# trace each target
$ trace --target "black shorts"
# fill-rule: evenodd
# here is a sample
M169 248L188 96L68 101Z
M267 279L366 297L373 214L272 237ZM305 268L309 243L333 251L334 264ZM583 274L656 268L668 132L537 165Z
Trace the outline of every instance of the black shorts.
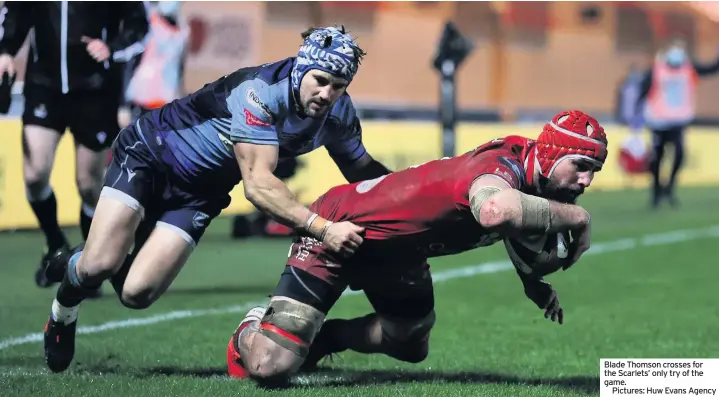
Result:
M655 152L668 143L671 143L677 146L682 145L684 138L684 126L677 126L673 127L659 130L652 130L653 137L652 142Z
M352 290L363 290L370 303L378 315L399 319L413 320L426 318L434 309L434 293L431 275L428 267L394 275L386 274L381 277L372 277L373 282L364 282L359 286L353 286ZM272 296L282 296L294 299L327 314L343 293L348 285L351 277L336 283L330 283L295 266L287 265Z
M159 227L171 228L191 245L195 246L199 241L212 220L230 203L230 195L208 194L193 190L177 182L166 172L165 167L148 147L144 137L136 129L134 124L121 131L113 147L111 163L106 172L104 186L100 196L110 197L119 201L143 214L143 222L149 222Z
M76 142L94 151L98 152L110 147L119 131L118 119L119 99L117 95L101 91L70 92L66 94L41 86L25 84L24 89L24 111L22 117L23 125L34 125L51 129L63 134L65 130L69 128Z

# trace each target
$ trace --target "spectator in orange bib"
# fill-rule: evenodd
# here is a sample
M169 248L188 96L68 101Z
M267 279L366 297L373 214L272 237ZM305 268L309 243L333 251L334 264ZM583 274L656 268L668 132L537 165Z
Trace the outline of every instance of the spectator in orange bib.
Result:
M696 105L696 93L698 78L719 72L719 58L710 65L700 65L689 58L686 41L676 38L671 41L667 47L656 55L653 66L644 74L638 103L644 102L644 123L652 131L654 151L650 167L653 177L652 200L651 205L656 209L664 198L675 208L678 204L675 194L676 179L684 159L684 130L695 119ZM667 184L662 184L660 178L660 165L665 153L665 146L671 142L676 150L670 176Z

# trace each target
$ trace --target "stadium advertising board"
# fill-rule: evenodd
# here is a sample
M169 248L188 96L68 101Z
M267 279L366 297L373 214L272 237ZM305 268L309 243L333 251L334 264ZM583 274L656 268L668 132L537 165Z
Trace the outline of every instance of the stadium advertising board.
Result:
M435 123L379 122L365 121L363 125L364 142L370 153L389 167L396 170L441 157L440 127ZM0 147L0 229L33 228L38 225L26 200L22 171L21 126L19 120L0 120L0 132L5 138ZM713 154L713 149L719 146L719 129L693 127L687 135L687 145L686 168L680 179L680 183L685 186L719 184L719 159ZM295 176L288 183L289 188L298 195L301 201L308 204L331 187L346 182L323 148L300 158L302 165ZM58 217L62 226L77 225L80 200L76 190L74 148L71 135L65 134L59 147L51 180L58 202ZM592 191L648 187L649 175L627 175L619 168L618 155L620 144L630 131L621 127L607 126L610 141L608 162L592 184ZM494 138L513 134L536 137L542 125L465 124L458 125L456 153L462 153ZM232 203L222 214L246 213L254 209L245 198L240 184L231 193Z

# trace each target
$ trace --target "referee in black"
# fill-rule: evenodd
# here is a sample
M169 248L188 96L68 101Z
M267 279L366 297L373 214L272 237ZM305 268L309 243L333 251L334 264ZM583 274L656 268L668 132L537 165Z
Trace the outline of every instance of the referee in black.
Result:
M148 30L147 2L111 2L59 1L55 2L5 1L0 13L0 75L4 78L14 75L16 71L13 59L29 34L30 47L24 81L24 103L22 141L24 178L27 198L46 239L46 250L35 276L36 285L48 288L51 284L44 275L44 262L54 254L67 250L70 244L58 225L56 199L50 184L50 177L57 147L63 133L68 128L74 137L76 152L76 183L83 204L78 210L83 237L87 238L94 209L101 189L108 156L108 150L119 131L117 120L120 96L122 63L142 52L144 38Z

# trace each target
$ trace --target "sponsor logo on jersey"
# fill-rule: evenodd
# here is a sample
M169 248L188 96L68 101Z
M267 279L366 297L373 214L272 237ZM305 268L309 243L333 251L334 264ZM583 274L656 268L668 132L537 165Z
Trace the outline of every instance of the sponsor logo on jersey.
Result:
M245 119L247 125L252 126L268 127L272 125L256 116L247 109L244 109Z
M506 166L514 173L516 181L521 185L525 179L525 175L524 170L520 164L516 160L503 156L499 156L498 158L501 163Z
M510 173L503 169L499 167L496 167L494 174L502 178L511 183L514 179Z
M269 109L261 100L254 89L255 88L248 88L246 91L246 98L247 102L262 113L268 119L270 123L272 123L273 117L271 112Z

